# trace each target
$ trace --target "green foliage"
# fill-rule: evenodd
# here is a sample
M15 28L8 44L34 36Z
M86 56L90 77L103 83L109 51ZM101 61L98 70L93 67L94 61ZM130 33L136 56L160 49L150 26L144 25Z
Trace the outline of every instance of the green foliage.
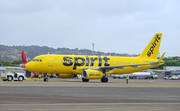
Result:
M22 60L16 60L12 62L6 61L1 61L0 59L0 63L1 62L3 66L13 66L17 65L17 66L21 64L22 64ZM1 63L0 65L1 67Z
M164 62L165 61L164 65L162 65L154 68L157 69L163 69L164 66L180 66L180 60L179 62L180 57L176 56L176 57L171 58L173 59L169 58L163 58ZM169 62L168 63L168 61L169 61Z
M3 66L11 66L11 62L7 61L1 61Z
M17 65L22 64L22 60L16 60L11 63L13 64L19 64Z

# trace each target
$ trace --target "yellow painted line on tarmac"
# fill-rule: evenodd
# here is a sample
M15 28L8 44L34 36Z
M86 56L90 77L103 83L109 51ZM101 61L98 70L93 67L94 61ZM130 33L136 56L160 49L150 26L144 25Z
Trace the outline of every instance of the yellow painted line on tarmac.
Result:
M28 78L25 80L43 80L45 79L40 79L32 78Z
M78 83L80 82L76 82L64 81L56 81L56 83Z

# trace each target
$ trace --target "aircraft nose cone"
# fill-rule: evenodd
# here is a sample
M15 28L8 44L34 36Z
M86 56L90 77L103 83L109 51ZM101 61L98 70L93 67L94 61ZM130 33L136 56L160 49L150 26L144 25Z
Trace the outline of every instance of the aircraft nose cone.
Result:
M30 66L28 62L25 66L26 69L29 70Z

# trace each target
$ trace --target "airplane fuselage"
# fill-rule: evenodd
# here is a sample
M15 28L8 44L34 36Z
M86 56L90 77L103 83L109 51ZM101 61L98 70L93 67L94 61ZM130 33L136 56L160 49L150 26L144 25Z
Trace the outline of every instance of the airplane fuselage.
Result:
M150 62L155 62L158 60L156 59L145 59L137 57L122 57L104 56L94 56L68 55L42 55L35 57L32 61L28 63L31 67L31 71L35 72L44 73L55 73L82 74L83 68L101 67L106 66L112 66L127 65L150 64ZM127 67L124 69L119 69L117 68L110 73L113 74L123 74L135 72L145 70L147 69L156 67L165 63L160 63L162 64L152 65L154 66L148 65L144 65L137 68L138 67ZM25 67L28 69L28 66Z

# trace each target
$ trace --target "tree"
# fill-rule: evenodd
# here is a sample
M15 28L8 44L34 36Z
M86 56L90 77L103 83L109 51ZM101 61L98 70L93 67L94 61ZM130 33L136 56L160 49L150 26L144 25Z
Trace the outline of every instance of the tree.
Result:
M22 60L16 60L11 63L13 64L22 64Z

